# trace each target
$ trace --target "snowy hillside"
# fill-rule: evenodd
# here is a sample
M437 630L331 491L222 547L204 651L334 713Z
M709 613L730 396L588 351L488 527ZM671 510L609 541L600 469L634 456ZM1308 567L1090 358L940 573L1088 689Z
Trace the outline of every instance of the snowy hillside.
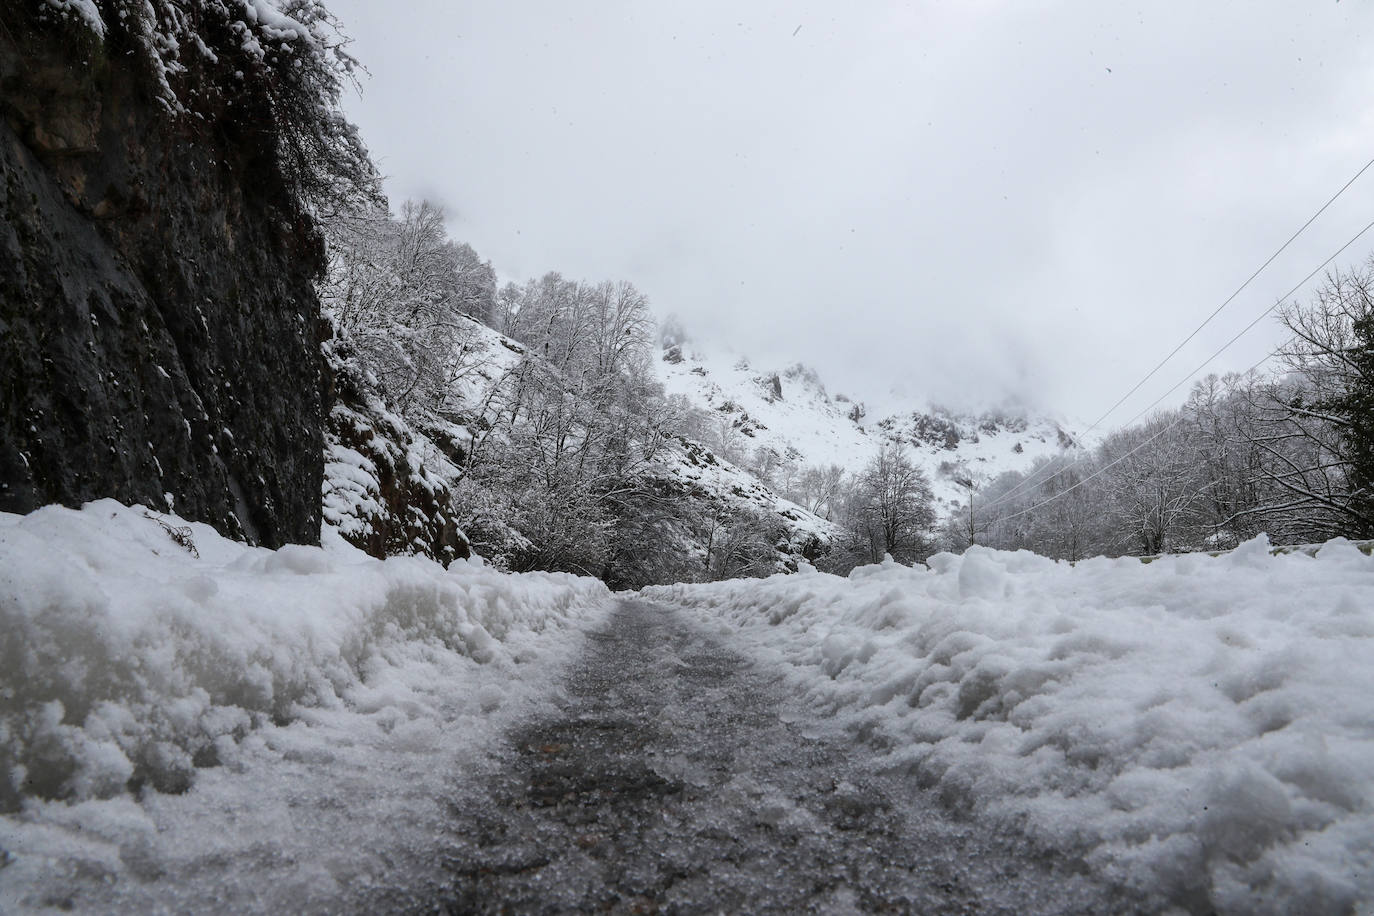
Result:
M835 534L835 526L773 492L753 474L690 440L680 439L671 444L647 475L690 490L716 509L744 509L776 516L788 530L788 541L797 548L797 556L809 542L827 543ZM454 391L452 415L480 428L485 417L509 409L513 393L512 383L526 350L522 344L474 321L470 343L473 367ZM666 388L667 363L658 368Z
M966 499L967 489L955 481L971 478L976 485L984 483L1007 471L1026 471L1039 458L1057 455L1074 444L1070 424L1054 418L1010 410L965 414L918 402L889 417L867 417L861 394L830 393L814 370L800 364L783 369L764 369L751 365L747 358L692 342L667 347L658 370L668 393L680 395L712 417L730 446L744 459L754 459L760 449L773 454L774 460L808 466L839 465L851 472L861 469L889 438L906 443L931 480L938 505L944 511Z
M336 405L330 423L324 490L325 521L352 543L369 550L376 543L388 553L416 553L447 561L454 551L435 550L438 534L454 527L445 508L463 476L465 457L491 440L507 439L524 424L531 378L551 370L524 345L466 316L457 371L437 409L408 421L385 407L363 377L351 405ZM764 526L777 557L759 572L796 571L799 561L814 560L835 537L835 525L777 494L750 472L692 440L678 436L665 443L655 458L637 473L656 490L685 498L693 510L684 516L659 518L652 535L665 541L664 550L682 559L681 574L696 579L706 567L714 532L744 514L767 521ZM457 526L484 533L488 541L477 546L490 557L529 545L523 533L502 523L491 524L491 502L472 504L470 491L457 499ZM337 353L330 354L340 379L361 373ZM346 343L334 349L347 353ZM493 542L491 529L501 532Z
M785 544L780 571L795 572L798 568L797 560L814 561L838 535L837 526L777 494L749 472L718 457L708 449L690 440L679 440L652 473L667 484L692 493L711 510L722 514L744 510L775 519ZM703 556L701 546L684 534L682 547L694 557Z
M816 373L800 365L779 371L755 369L747 359L726 352L709 350L695 343L667 349L657 370L668 393L682 395L699 408L727 419L739 431L739 449L751 453L761 448L774 451L779 458L796 460L809 465L839 464L847 468L861 466L876 452L880 440L865 429L864 423L849 419L854 403L830 396Z

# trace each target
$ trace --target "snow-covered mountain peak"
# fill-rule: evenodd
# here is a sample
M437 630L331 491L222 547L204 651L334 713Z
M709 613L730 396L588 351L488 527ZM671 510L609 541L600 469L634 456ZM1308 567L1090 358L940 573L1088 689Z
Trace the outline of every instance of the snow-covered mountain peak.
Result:
M659 374L669 395L678 395L701 413L704 439L736 463L763 473L776 464L816 467L839 465L851 473L861 470L889 439L908 446L930 478L937 499L946 509L963 499L969 481L980 485L1009 470L1028 470L1038 458L1054 456L1077 445L1073 423L1015 405L972 411L961 411L909 397L887 416L870 416L863 396L829 391L817 371L800 363L779 370L754 364L748 358L690 341L671 341L662 352Z
M1061 420L1014 408L986 410L978 413L956 411L938 406L931 406L883 418L875 426L884 436L909 445L925 465L937 497L947 504L962 501L969 484L981 485L1008 471L1025 471L1041 458L1052 457L1077 446L1077 438Z
M866 430L863 405L840 395L829 394L816 371L799 363L785 369L764 369L752 365L748 359L731 354L707 351L692 343L666 348L658 371L669 395L678 395L713 419L705 433L716 433L712 445L729 453L733 460L753 457L760 449L774 454L777 459L818 466L836 464L849 468L863 466L877 449L879 441Z

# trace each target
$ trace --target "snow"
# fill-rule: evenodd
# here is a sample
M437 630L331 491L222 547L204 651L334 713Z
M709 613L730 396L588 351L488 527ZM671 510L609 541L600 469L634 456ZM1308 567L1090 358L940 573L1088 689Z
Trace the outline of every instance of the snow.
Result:
M423 854L444 831L443 796L450 782L479 763L481 745L529 706L548 695L587 627L601 620L611 603L601 582L562 574L504 575L478 562L456 561L449 569L420 558L373 559L350 547L326 527L326 547L289 546L273 551L223 539L207 526L102 499L78 511L51 506L24 516L0 515L0 812L0 912L58 907L94 911L191 911L214 899L223 910L277 911L331 908L387 876L424 866Z
M655 366L667 393L683 395L696 406L713 413L728 403L735 406L734 415L744 412L757 423L753 436L744 441L752 448L767 447L785 457L790 451L804 455L804 463L816 466L838 464L852 470L863 467L876 453L883 441L848 419L847 412L851 404L834 401L815 379L778 370L784 396L779 399L770 398L769 379L775 372L752 369L747 360L725 351L714 351L693 343L681 346L682 362L660 361Z
M297 40L314 49L318 46L317 37L300 22L287 15L267 0L243 0L243 8L245 16L249 21L258 25L265 37L275 41L290 41Z
M380 499L380 484L375 463L352 448L336 443L327 443L325 459L325 472L322 487L322 513L325 523L337 529L343 535L353 537L365 536L373 530L372 520L385 514L385 508Z
M891 563L858 569L848 579L812 572L763 580L650 588L645 596L696 611L739 637L758 656L782 664L795 690L818 712L885 750L887 765L934 789L947 804L1028 834L1036 843L1074 855L1164 905L1231 913L1342 913L1374 909L1374 637L1374 560L1346 541L1332 541L1314 554L1273 554L1262 537L1220 557L1168 556L1152 561L1095 559L1072 566L1032 555L972 548L961 557L942 553L916 569Z
M890 438L910 445L913 458L929 477L939 510L945 512L967 499L967 489L954 481L966 475L981 485L1008 471L1028 471L1038 459L1060 456L1065 450L1059 431L1075 428L1070 421L1049 415L1033 415L1013 409L976 415L957 413L914 399L888 399L897 412L885 417L867 416L856 422L848 417L851 408L866 398L831 395L814 372L801 365L775 370L760 370L736 354L692 342L678 347L679 361L665 358L656 365L667 394L680 395L712 416L727 415L749 430L739 442L751 452L762 447L807 466L820 467L837 464L852 474L860 472ZM921 420L947 424L959 433L959 442L950 448L942 441L923 440L914 430ZM778 377L783 396L777 398L770 379Z
M322 17L327 15L318 3L288 3L283 0L233 0L211 3L206 0L145 0L137 15L130 15L131 9L120 8L111 13L123 21L158 87L158 101L171 114L185 114L189 110L172 86L175 77L187 72L181 56L184 45L216 63L219 59L198 31L208 20L223 21L229 32L237 35L243 52L261 61L268 61L268 47L283 49L294 46L329 67L348 70L351 64L341 53L341 46ZM96 0L46 0L47 5L61 14L76 19L99 41L106 40L107 24ZM242 71L235 71L235 77L242 79Z
M247 22L257 27L264 38L280 42L299 41L313 49L318 49L320 42L319 37L298 20L282 11L276 2L269 0L237 0L238 13ZM105 24L95 0L46 0L48 5L61 12L77 16L99 39L105 36ZM215 57L196 34L190 36L207 57ZM172 35L162 35L159 44L174 49L177 43ZM168 16L177 28L181 24L175 10ZM151 17L155 11L150 4L145 11Z
M105 25L94 0L46 0L49 6L63 13L74 16L80 20L98 38L103 40L105 33Z

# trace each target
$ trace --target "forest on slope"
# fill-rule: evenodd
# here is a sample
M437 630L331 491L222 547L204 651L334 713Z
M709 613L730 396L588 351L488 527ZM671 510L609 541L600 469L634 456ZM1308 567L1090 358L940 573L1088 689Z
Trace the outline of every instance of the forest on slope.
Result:
M871 533L865 520L818 506L806 509L751 468L735 465L709 433L720 426L684 397L667 395L655 369L664 354L664 333L644 294L627 281L582 282L554 273L497 289L495 270L468 246L448 239L442 211L428 202L407 202L393 215L384 204L325 220L331 263L319 291L336 336L327 346L338 375L371 398L370 417L388 416L391 428L421 443L417 463L444 481L454 520L485 559L516 571L544 569L595 575L618 587L794 571L803 563L830 560ZM326 517L335 517L347 537L385 523L366 503L383 488L364 477L360 489L346 485L374 462L338 451L349 444L337 435L326 486ZM922 534L930 525L928 490L914 476L903 494ZM735 416L725 426L735 434L744 421Z

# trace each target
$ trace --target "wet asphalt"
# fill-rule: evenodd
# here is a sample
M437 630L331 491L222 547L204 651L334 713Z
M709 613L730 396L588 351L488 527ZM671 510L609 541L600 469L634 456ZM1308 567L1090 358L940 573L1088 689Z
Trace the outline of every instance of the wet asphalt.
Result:
M989 831L975 820L950 814L911 774L882 772L871 750L800 707L787 693L780 675L730 649L727 637L707 630L669 609L640 601L623 601L570 670L563 694L542 714L510 733L481 778L462 782L451 804L452 830L440 857L440 880L384 893L367 904L373 912L485 913L765 913L1079 914L1132 912L1134 905L1105 886L1078 862L1039 853L1020 837Z

